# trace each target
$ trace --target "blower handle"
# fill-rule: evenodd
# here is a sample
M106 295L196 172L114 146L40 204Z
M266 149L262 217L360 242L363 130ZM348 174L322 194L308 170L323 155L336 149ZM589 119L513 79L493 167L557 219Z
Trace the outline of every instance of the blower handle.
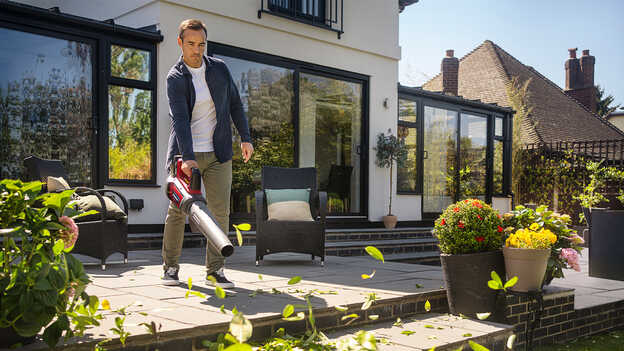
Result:
M201 174L199 169L197 168L192 168L192 171L190 183L190 188L191 192L194 192L201 191Z

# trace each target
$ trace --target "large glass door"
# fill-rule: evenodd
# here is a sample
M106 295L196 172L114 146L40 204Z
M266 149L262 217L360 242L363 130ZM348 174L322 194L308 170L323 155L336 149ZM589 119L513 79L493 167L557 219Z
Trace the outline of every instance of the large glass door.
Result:
M424 106L424 122L423 131L424 135L423 166L423 214L439 213L454 201L456 195L455 176L457 148L458 116L457 112L444 109Z
M299 126L299 167L316 167L319 190L328 192L328 210L330 214L356 214L361 212L361 157L359 151L361 143L362 95L362 84L305 73L300 73Z

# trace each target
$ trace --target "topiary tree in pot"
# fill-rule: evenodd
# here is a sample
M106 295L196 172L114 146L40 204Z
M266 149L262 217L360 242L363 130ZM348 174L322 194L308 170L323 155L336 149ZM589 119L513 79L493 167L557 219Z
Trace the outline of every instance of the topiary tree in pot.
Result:
M389 207L388 214L384 218L384 225L389 229L394 228L398 218L392 214L392 198L393 192L392 188L393 178L393 166L396 161L398 167L403 165L407 156L407 149L403 141L392 134L390 129L388 129L388 136L383 133L379 133L377 137L377 143L375 148L376 152L376 165L382 168L390 168L390 179L389 184L390 188L389 199Z

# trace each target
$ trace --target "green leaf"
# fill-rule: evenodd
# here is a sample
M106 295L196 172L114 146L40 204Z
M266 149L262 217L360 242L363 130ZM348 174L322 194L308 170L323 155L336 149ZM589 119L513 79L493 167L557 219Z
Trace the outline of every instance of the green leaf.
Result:
M461 336L465 337L472 337L472 334L470 333L466 333Z
M518 281L518 277L516 276L514 276L505 283L504 288L506 289L514 286Z
M238 225L237 228L242 231L249 231L251 229L251 225L248 223L242 223Z
M369 279L373 278L376 272L374 269L373 271L370 275L366 274L362 274L361 277L363 279Z
M489 280L488 282L488 286L489 288L494 290L498 290L502 289L502 286L497 282L493 280Z
M288 282L289 285L293 285L298 283L303 279L299 276L295 276L291 278Z
M287 304L284 308L282 314L284 318L288 318L294 311L294 306L291 304Z
M239 247L243 245L243 238L241 233L239 229L238 228L234 228L236 229L237 242L238 240Z
M263 278L262 274L258 274L258 276L259 280L263 280Z
M375 259L378 260L382 261L382 263L385 263L383 255L376 247L371 246L367 246L365 249L366 252Z
M220 312L224 314L226 314L225 307L226 306L222 305L220 307Z
M429 312L431 309L431 305L428 299L425 303L424 307L427 312Z
M513 334L508 337L506 345L508 349L512 350L516 339L516 335L514 334Z
M230 331L237 340L242 343L246 341L251 337L253 330L252 324L250 322L242 313L238 313L234 315L230 323Z
M63 250L65 245L63 240L61 239L57 239L59 240L56 240L54 245L53 248L53 252L55 256L58 256Z
M496 271L491 271L491 276L492 280L493 280L498 283L502 286L502 281L500 277L497 273Z
M476 313L477 318L480 320L484 320L488 318L488 317L492 314L488 312L486 313Z
M192 288L192 279L193 278L189 277L187 282L188 288L188 290L191 290Z
M408 330L401 331L401 334L406 335L408 335L408 336L413 334L416 332L414 331L409 330Z
M435 329L436 328L432 325L424 325L425 328L431 329Z
M347 319L352 319L360 317L356 314L354 313L352 314L346 315L342 317L341 316L341 321L343 321Z
M471 340L469 340L469 345L472 349L474 351L489 351L489 349L481 345L476 343Z
M219 285L215 286L215 295L220 299L224 299L226 297L226 293L225 292Z
M379 317L379 315L370 315L367 317L371 320L377 320Z
M224 349L224 351L251 351L253 350L251 346L247 344L234 344Z
M295 316L284 318L283 319L283 320L288 321L299 321L304 319L305 317L305 316L304 312L298 312Z
M191 291L192 296L193 295L201 298L203 299L207 298L205 297L207 296L202 293L198 291Z
M336 305L335 308L337 311L344 312L348 310L348 307L343 306L339 305Z

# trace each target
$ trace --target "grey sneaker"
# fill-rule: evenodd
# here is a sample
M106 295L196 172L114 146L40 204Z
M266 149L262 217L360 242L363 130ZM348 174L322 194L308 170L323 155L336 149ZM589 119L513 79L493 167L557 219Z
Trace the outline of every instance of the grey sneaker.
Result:
M173 267L169 267L164 273L163 275L161 284L163 285L170 286L178 285L179 283L178 273L178 269L177 269Z
M208 277L212 277L216 283L217 284L222 288L234 288L235 284L230 281L225 277L223 268L221 268L215 272L212 273L208 273L206 277L206 284L210 286L214 286L213 280Z

